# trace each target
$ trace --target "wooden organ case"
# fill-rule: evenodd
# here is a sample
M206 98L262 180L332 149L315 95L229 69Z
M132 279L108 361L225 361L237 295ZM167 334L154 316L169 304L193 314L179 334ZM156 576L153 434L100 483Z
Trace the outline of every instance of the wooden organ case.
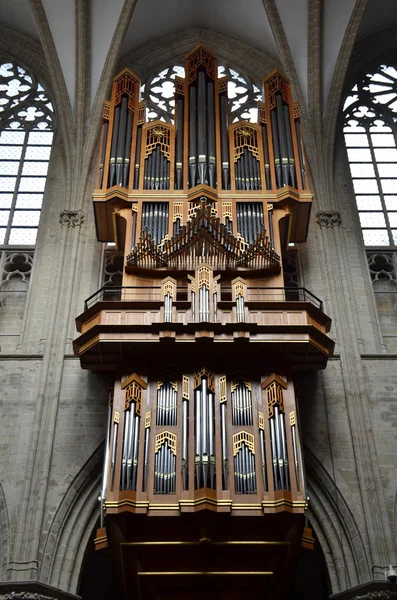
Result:
M312 197L308 185L301 135L299 105L292 102L289 81L277 70L264 80L264 102L258 105L258 122L229 122L228 78L219 78L216 57L201 45L186 56L184 79L175 77L175 122L146 121L138 77L126 68L114 80L111 102L105 102L97 184L93 197L98 240L113 243L125 256L122 287L104 287L87 300L84 313L76 319L80 335L74 344L83 368L110 374L111 384L101 496L101 523L95 542L98 549L121 545L126 597L222 597L219 590L233 597L283 598L289 587L285 579L296 545L300 544L307 501L295 386L301 372L324 368L334 345L327 335L331 320L323 313L321 301L305 289L284 285L282 262L290 244L306 240ZM119 532L112 535L112 521L124 532Z

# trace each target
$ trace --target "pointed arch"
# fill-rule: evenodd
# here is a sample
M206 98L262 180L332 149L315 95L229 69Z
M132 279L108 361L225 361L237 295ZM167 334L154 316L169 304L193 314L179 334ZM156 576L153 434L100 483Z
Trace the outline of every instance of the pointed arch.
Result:
M9 553L9 520L6 500L3 489L0 482L0 547L2 550L1 554L0 567L0 580L4 580L8 561Z
M309 448L305 447L304 451L310 501L310 518L323 550L326 560L334 593L338 592L371 580L371 570L369 557L359 529L348 505L337 486L321 463Z
M48 532L42 554L40 577L43 582L71 593L76 593L85 550L90 536L99 517L99 507L98 500L102 472L103 456L103 443L101 443L82 468L71 483L64 497L55 514Z

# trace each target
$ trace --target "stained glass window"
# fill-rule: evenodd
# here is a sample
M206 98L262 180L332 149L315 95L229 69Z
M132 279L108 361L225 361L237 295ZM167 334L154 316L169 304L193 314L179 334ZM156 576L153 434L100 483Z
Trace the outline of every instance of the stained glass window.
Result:
M344 105L344 134L357 206L365 245L370 246L397 246L397 93L397 70L392 66L380 65L377 70L364 75L353 88Z
M31 246L35 245L52 144L54 115L53 108L47 93L32 73L12 62L0 62L0 246Z
M175 87L175 76L184 77L185 73L184 67L180 65L173 65L163 70L152 77L141 87L142 98L146 103L146 110L147 120L151 121L159 119L168 122L173 123L175 105L174 101ZM225 65L219 65L218 70L218 78L228 76L228 90L230 117L230 122L245 120L256 122L258 113L256 103L262 99L260 90L248 77Z

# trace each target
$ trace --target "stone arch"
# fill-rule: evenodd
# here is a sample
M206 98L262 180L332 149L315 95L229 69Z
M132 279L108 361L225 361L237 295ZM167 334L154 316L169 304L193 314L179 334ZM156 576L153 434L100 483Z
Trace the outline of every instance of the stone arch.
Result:
M85 551L90 536L99 517L99 508L98 499L100 488L103 460L103 442L94 452L76 476L70 485L53 519L43 548L40 572L41 580L45 583L72 593L76 593L78 587L80 573Z
M202 28L194 28L169 35L135 49L123 57L119 62L119 69L128 66L143 79L175 61L183 61L184 55L201 42L213 51L220 61L224 60L228 64L248 76L257 84L261 86L263 78L275 68L280 68L280 63L278 59L260 50L254 46L235 37L220 32Z
M309 449L305 446L305 463L310 501L309 505L309 516L324 553L334 593L356 586L371 579L371 569L366 550L360 531L346 501L340 491L319 460Z
M0 568L0 581L5 579L6 570L8 562L9 552L9 520L6 500L3 489L0 482L0 547L2 551L1 553Z

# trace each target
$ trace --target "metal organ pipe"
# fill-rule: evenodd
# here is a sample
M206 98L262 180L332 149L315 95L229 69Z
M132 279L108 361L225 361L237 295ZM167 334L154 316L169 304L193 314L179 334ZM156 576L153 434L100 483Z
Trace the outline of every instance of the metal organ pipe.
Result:
M201 421L202 417L201 412L201 391L196 389L195 394L195 457L196 479L196 489L199 489L201 486L201 471L202 467L201 456Z
M117 447L118 427L118 422L114 422L113 442L112 446L111 467L110 479L111 481L111 489L113 489L114 478L115 468L115 463L117 451Z
M276 95L276 114L277 120L279 141L280 145L281 161L281 172L282 186L288 185L289 181L289 161L287 149L287 145L285 125L284 118L283 109L283 105L281 96L278 92Z
M206 100L206 76L204 71L199 71L198 76L198 142L197 147L198 155L199 183L204 184L208 182L207 171L207 145L208 141L206 133L206 117L207 113Z
M262 128L262 135L264 155L265 169L265 177L266 189L269 190L271 189L270 165L269 152L268 146L267 131L267 125L263 123Z
M142 126L138 126L137 131L136 151L135 155L134 176L134 186L133 184L134 189L138 189L139 187L139 182L140 160L141 147L142 133Z
M101 189L103 182L103 177L104 165L106 149L108 132L109 124L110 123L106 120L103 125L102 144L101 150L101 154L99 170L99 186Z
M295 165L292 140L290 119L289 110L289 106L284 104L283 106L284 120L285 127L287 140L287 145L289 165L289 171L290 181L292 186L296 188L296 180Z
M222 457L222 489L225 490L227 489L227 472L228 468L227 463L227 454L226 421L226 402L221 403L221 435Z
M272 111L271 115L272 135L273 141L274 157L276 177L277 189L283 186L281 174L281 161L280 156L279 135L277 123L277 119L276 115L274 111Z
M210 187L216 187L216 161L215 138L215 116L214 93L214 84L211 80L207 80L207 118L208 140L208 152L209 174L209 183Z
M182 403L182 478L183 490L188 490L188 405L187 400L183 400Z
M176 103L176 189L180 190L183 189L183 147L184 125L184 97L178 93Z
M197 116L196 89L196 85L191 85L189 91L189 181L190 187L194 187L196 185L197 171L197 155L196 148L197 144L196 140Z
M100 499L101 515L100 514L101 522L101 527L103 527L104 513L103 515L104 506L104 502L106 498L107 488L107 484L108 470L110 455L110 446L111 424L112 407L109 403L108 410L108 415L106 431L105 451L104 462L102 477L102 483Z
M227 96L223 92L220 96L220 125L221 147L222 175L223 189L228 190L230 186L229 183L230 172L229 171L229 157L228 134L228 115Z
M114 184L114 177L116 165L117 145L118 137L119 133L120 113L120 106L116 106L114 113L113 127L111 147L110 161L109 176L108 183L108 187L112 187Z

